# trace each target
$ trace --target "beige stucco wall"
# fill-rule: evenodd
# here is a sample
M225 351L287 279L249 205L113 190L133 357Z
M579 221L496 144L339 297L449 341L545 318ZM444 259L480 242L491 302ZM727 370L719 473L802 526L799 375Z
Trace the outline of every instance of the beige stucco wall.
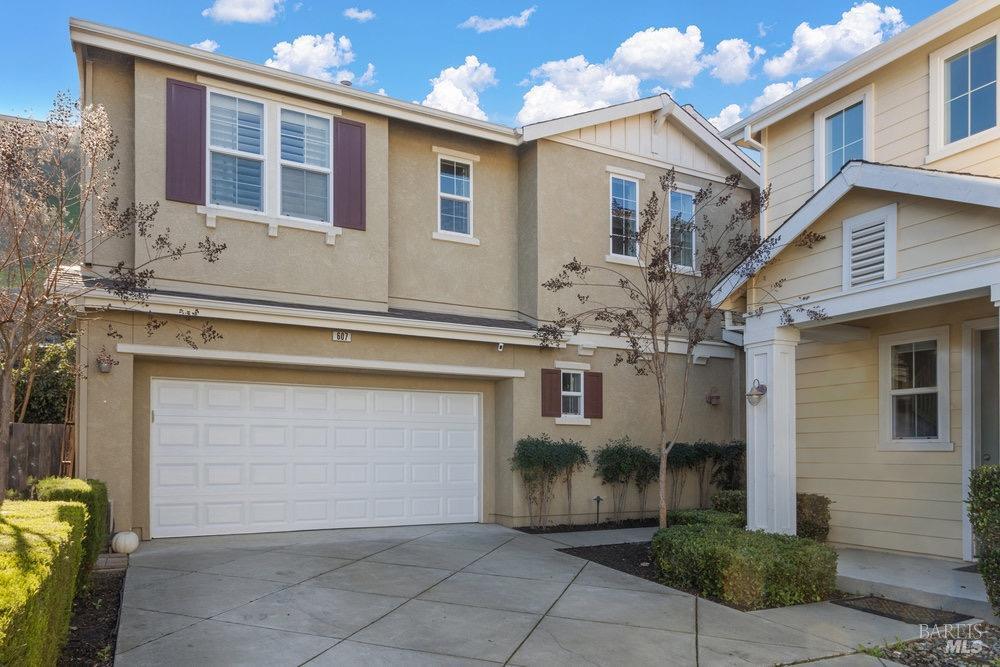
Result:
M148 536L148 504L149 380L154 377L163 377L321 385L471 391L483 394L484 500L486 520L512 524L526 524L527 512L519 482L508 466L515 441L522 436L546 432L555 437L579 438L592 452L611 438L627 434L638 442L652 447L658 435L658 417L652 379L635 377L632 369L614 366L614 350L600 349L591 357L580 357L574 348L551 350L509 345L500 353L493 344L354 332L351 344L333 342L328 329L229 321L215 322L224 338L201 348L289 354L301 354L523 369L527 377L509 380L458 379L418 375L352 372L213 362L183 362L115 354L118 364L107 375L95 371L95 358L103 346L112 351L116 342L105 336L110 314L101 314L84 323L84 359L89 369L80 395L83 465L83 474L105 480L114 499L117 526L141 529ZM540 417L540 369L553 367L555 359L585 361L604 374L604 419L593 419L590 426L556 425L555 419ZM678 434L681 439L729 440L732 429L732 361L714 358L693 369L687 415ZM152 336L146 335L144 314L126 314L113 317L123 342L177 346L176 333L187 325L176 317ZM580 521L591 517L593 495L610 496L588 469L576 476L574 512ZM723 397L720 406L708 406L703 397L712 389ZM685 504L694 504L697 486L693 481L687 484ZM553 506L553 513L565 511L561 487ZM655 510L655 491L651 489L646 509ZM674 372L680 373L681 357L676 357ZM629 510L638 509L636 497Z
M799 491L820 493L832 499L830 540L836 543L957 558L962 558L962 362L964 321L996 316L996 307L985 298L854 321L850 324L870 329L870 340L839 343L801 343L797 350L797 482ZM880 451L877 446L879 431L878 336L944 325L950 327L950 433L955 451L945 452Z
M767 127L762 141L766 145L764 170L766 182L772 185L771 201L767 213L768 230L773 230L813 194L814 112L869 85L874 85L873 161L924 168L929 145L929 54L1000 17L1000 8L992 8L973 20L846 87L830 94L814 104ZM930 168L990 175L1000 175L1000 141L992 141L925 165Z

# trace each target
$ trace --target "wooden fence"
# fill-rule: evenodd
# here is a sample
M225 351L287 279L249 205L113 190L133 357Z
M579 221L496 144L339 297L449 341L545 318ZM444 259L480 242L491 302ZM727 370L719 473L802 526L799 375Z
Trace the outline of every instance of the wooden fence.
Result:
M52 424L13 423L12 428L8 473L6 488L23 492L27 491L29 478L38 479L53 475L72 475L73 470L63 463L73 460L68 456L72 434L70 425Z

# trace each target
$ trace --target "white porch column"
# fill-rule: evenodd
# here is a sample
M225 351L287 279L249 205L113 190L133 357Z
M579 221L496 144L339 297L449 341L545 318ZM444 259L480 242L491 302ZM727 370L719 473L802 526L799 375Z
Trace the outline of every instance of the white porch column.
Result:
M795 535L796 529L796 349L800 336L798 330L788 326L754 326L748 321L747 332L752 337L745 343L747 392L755 380L767 387L766 393L756 406L747 405L747 447L748 529Z

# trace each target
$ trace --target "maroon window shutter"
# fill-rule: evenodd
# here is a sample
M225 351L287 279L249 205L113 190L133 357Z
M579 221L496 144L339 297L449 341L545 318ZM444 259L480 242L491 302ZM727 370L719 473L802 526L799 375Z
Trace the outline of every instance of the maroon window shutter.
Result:
M333 196L334 216L333 221L336 226L349 229L366 230L366 167L365 124L336 117L334 124L334 166L333 171L334 189Z
M603 375L599 372L584 372L584 418L602 418L603 414Z
M166 85L166 181L165 193L166 199L195 204L205 204L206 124L206 90L204 86L167 78Z
M546 417L560 417L562 414L561 399L561 371L557 369L541 369L541 416Z

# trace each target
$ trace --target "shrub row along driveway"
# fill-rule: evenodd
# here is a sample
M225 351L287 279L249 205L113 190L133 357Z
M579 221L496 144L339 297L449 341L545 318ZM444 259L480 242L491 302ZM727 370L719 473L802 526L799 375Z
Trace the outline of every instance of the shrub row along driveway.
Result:
M637 540L635 531L531 536L495 525L454 525L341 530L162 540L145 543L133 557L127 574L116 665L189 664L333 665L359 664L444 665L503 663L518 665L602 664L655 665L694 665L696 645L700 664L770 664L820 658L853 652L859 644L916 636L916 627L827 604L745 614L704 600L697 601L697 635L694 597L554 550L582 539L591 544ZM867 656L854 656L851 664L866 664Z

